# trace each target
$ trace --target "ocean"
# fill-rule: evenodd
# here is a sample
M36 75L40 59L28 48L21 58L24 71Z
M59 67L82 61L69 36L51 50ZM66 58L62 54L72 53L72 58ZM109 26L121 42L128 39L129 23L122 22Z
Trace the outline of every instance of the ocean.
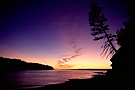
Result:
M64 82L69 80L70 79L88 79L93 77L91 76L97 74L93 72L104 72L104 73L108 70L25 70L23 71L15 71L5 72L7 73L3 76L6 78L6 82L8 82L8 85L14 86L18 88L19 89L23 89L36 88L51 84L55 84L64 83Z

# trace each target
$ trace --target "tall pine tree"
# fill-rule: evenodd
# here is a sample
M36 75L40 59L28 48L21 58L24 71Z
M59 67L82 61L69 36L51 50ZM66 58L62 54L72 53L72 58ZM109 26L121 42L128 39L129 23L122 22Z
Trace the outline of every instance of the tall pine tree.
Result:
M91 11L89 13L89 22L91 29L91 35L95 36L94 37L94 39L95 41L103 39L105 40L104 44L101 46L103 49L102 53L100 53L104 56L108 53L107 57L110 55L116 54L114 53L117 51L113 44L114 39L115 41L116 35L113 35L109 33L109 26L110 25L106 24L107 18L105 18L104 13L102 11L103 7L98 6L98 4L93 2L91 4Z

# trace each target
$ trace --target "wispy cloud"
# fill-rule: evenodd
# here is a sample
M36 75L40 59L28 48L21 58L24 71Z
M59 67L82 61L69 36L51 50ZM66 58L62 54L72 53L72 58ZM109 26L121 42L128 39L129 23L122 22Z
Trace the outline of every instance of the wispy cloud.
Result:
M72 40L69 42L69 43L71 47L72 53L73 54L67 55L63 55L63 57L57 61L57 63L58 67L67 68L71 68L75 65L70 65L67 63L71 61L69 60L71 60L81 55L82 55L82 49L84 48L79 47L79 45L76 41Z

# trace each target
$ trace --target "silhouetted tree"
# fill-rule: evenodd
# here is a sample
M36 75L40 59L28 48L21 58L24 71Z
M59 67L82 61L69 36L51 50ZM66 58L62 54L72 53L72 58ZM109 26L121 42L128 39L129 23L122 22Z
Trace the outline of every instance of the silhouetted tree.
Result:
M117 41L118 45L122 47L126 45L127 37L127 28L126 28L128 24L128 22L124 22L123 25L124 23L124 28L119 28L121 29L116 32L117 36Z
M135 69L134 64L135 46L135 30L134 32L135 28L135 8L134 10L135 6L135 0L125 0L127 5L128 5L127 8L127 12L129 15L129 19L128 21L123 23L124 25L124 26L122 29L121 27L119 31L117 31L117 41L120 46L121 46L117 51L115 55L113 55L113 57L111 59L112 64L112 68L114 76L115 76L115 75L119 77L117 78L121 78L124 79L120 76L122 75L127 78L128 81L128 79L132 80L130 79L134 78L135 73L133 72ZM124 72L126 71L127 73Z
M104 49L103 50L101 54L105 56L109 50L109 52L107 56L115 54L116 50L117 51L113 44L113 41L116 40L116 35L113 35L109 33L109 26L110 25L106 24L107 18L105 18L104 13L102 11L103 7L98 6L98 4L93 2L91 4L91 10L89 14L89 23L91 27L91 33L92 31L91 36L92 34L95 38L94 39L95 41L98 40L104 39L105 41L103 45L100 47Z
M135 22L135 8L134 10L135 6L135 1L133 0L125 0L126 2L127 3L128 3L127 9L129 16L129 20L128 21L123 23L124 24L124 28L120 28L119 32L118 30L117 33L117 40L118 44L122 47L129 47L133 48L134 47L133 43L135 42L133 42L135 37L134 34L135 26L134 28Z

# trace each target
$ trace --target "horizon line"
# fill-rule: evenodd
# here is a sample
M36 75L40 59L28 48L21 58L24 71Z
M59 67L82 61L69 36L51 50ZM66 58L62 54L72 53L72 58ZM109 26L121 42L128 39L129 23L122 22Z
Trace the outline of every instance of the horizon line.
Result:
M54 67L54 70L111 70L109 69L55 69Z

